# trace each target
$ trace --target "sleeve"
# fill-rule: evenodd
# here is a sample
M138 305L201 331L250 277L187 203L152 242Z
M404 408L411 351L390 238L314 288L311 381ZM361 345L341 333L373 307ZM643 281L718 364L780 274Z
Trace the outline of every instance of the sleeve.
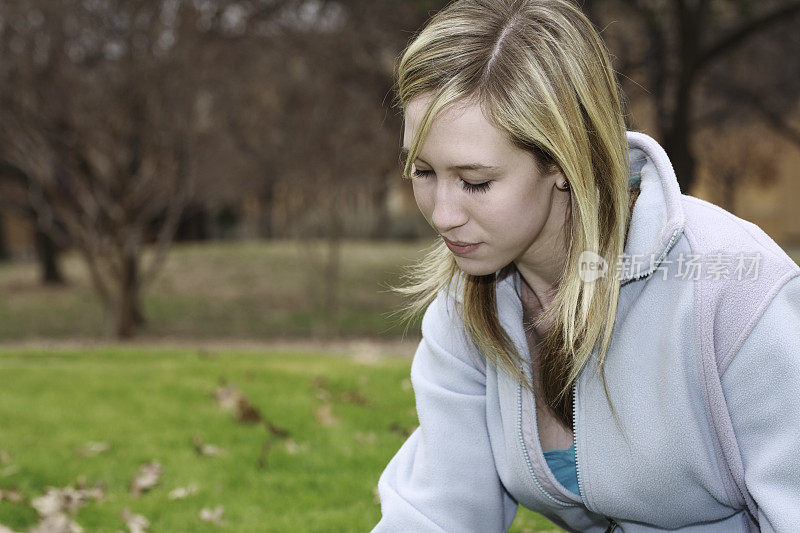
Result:
M758 519L761 532L787 533L800 531L800 276L795 276L783 285L771 300L722 376L722 384L743 463L745 485L758 507Z
M469 353L477 348L465 344L466 335L463 331L463 324L441 292L424 313L422 324L422 339L415 353L411 368L411 380L415 396L419 425L391 460L379 478L378 487L382 516L372 533L443 532L499 532L508 530L517 512L517 503L507 492L499 479L490 443L486 420L485 375L476 365Z

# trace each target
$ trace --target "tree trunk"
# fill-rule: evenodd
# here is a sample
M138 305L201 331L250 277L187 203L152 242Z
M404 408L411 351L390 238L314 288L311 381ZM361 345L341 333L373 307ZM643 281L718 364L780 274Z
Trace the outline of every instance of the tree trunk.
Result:
M388 181L385 177L377 185L377 189L372 196L373 206L375 213L374 225L371 233L372 239L386 239L390 236L388 232L390 221L388 205L388 198L389 188Z
M692 96L693 86L691 76L686 75L686 79L680 80L671 122L664 134L664 148L671 162L675 172L681 193L686 194L691 194L691 189L695 181L696 164L692 151L690 118L692 111Z
M325 269L324 306L323 310L326 324L326 335L339 335L338 323L339 303L338 292L341 258L342 224L336 201L332 203L329 213L328 244L328 251Z
M123 260L116 314L116 337L121 340L130 339L134 334L137 328L144 323L144 317L141 311L139 284L139 270L138 259L135 253L125 249Z
M274 237L273 218L274 194L274 183L271 177L266 177L261 187L259 199L259 216L258 225L259 237L265 239L270 239Z
M1 212L0 215L0 261L6 260L10 258L10 254L7 243L5 231L5 220Z
M65 282L58 265L58 248L54 242L47 233L37 227L35 239L37 257L40 267L40 278L43 284L64 284Z

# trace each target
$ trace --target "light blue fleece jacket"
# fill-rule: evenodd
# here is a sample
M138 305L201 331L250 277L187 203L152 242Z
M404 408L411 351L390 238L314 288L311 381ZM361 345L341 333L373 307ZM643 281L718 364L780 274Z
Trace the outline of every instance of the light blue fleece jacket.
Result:
M547 466L538 440L534 399L513 378L485 358L467 336L457 310L462 300L456 288L441 292L423 315L421 340L410 368L420 425L389 462L377 483L383 516L373 532L500 532L509 529L519 504L544 515L566 530L602 532L610 527L629 533L675 530L683 532L800 532L800 269L761 228L703 200L681 194L671 164L660 145L644 133L628 132L632 168L641 173L641 192L635 205L625 251L627 257L605 375L620 425L615 424L595 367L596 351L576 382L574 428L580 497L561 486ZM530 357L522 324L519 273L513 268L497 282L497 310L500 321L524 359ZM735 270L739 257L760 258L750 273ZM701 263L701 270L680 275L693 260ZM718 265L733 257L727 271Z

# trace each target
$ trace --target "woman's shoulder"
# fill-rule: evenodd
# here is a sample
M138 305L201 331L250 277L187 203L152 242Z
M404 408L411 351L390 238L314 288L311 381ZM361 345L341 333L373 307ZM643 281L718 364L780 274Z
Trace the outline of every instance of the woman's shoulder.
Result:
M723 370L765 311L789 282L800 275L800 267L768 234L755 224L743 219L712 203L683 194L683 201L686 218L684 234L690 245L692 259L702 265L700 278L694 284L697 322L707 338L713 338L719 368Z
M711 259L731 259L738 260L740 256L758 257L761 264L767 263L770 268L769 272L764 273L779 277L790 272L799 272L800 268L776 242L759 226L735 215L719 206L705 200L684 194L682 196L684 213L686 219L684 232L690 244L693 254L702 255L705 262Z

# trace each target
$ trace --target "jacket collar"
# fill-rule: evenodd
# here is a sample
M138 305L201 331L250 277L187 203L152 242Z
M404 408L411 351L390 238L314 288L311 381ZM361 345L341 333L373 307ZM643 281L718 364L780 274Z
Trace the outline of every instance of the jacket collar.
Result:
M651 137L641 132L627 131L631 172L640 176L640 194L635 202L624 252L625 267L620 278L622 284L651 275L682 234L685 224L685 219L678 182L671 163L663 148Z

